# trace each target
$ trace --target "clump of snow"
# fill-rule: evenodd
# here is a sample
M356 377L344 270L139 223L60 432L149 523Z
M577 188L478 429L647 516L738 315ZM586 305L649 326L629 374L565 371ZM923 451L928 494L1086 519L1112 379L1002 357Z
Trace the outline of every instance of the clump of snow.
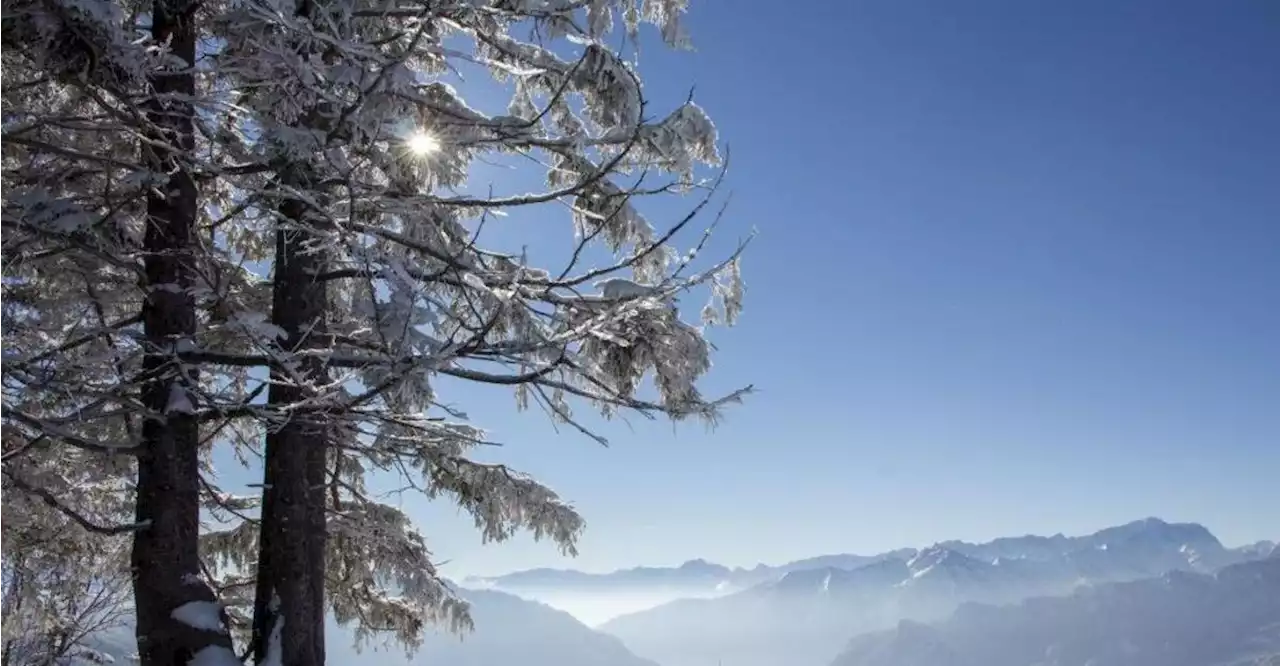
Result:
M194 415L196 410L190 398L188 391L179 382L175 381L170 384L167 402L163 413L167 415L174 414L181 414Z
M265 657L258 666L282 666L282 633L284 625L284 615L280 611L281 602L278 596L273 596L270 606L272 611L276 613L275 621L268 638Z
M623 278L611 278L596 282L593 286L601 290L603 297L607 299L624 299L645 297L651 295L656 291L653 286L645 285Z
M263 341L271 341L287 339L288 335L284 329L270 321L269 317L266 313L254 311L234 313L228 323L239 327L255 339Z
M196 653L188 663L188 666L244 666L229 647L215 645L211 645L203 648Z
M71 663L88 662L94 664L114 664L116 661L115 657L105 652L87 647L83 647L73 654L73 660L79 660Z
M171 612L171 617L177 621L197 629L214 632L225 632L226 630L221 618L221 607L217 602L203 601L192 601L181 605Z

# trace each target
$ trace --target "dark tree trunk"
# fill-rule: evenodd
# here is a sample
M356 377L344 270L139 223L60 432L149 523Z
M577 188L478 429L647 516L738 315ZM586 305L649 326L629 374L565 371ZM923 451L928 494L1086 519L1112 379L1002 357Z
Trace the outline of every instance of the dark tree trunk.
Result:
M196 370L176 362L175 348L194 334L196 323L194 302L188 290L192 283L196 246L197 188L184 163L194 147L192 104L186 100L194 94L194 77L188 72L156 74L151 81L156 97L148 106L147 114L165 148L145 147L143 153L151 168L170 177L167 183L148 195L145 241L145 298L142 309L147 350L143 362L142 401L150 412L142 428L142 449L137 462L136 517L148 526L135 534L131 556L137 621L136 628L141 666L185 666L192 656L206 648L230 651L231 641L227 631L207 631L189 626L172 618L173 609L191 601L215 601L213 592L198 576L199 496L198 423L193 412L194 396L183 388L196 382ZM157 0L152 8L152 35L157 43L168 43L174 56L189 64L195 61L194 5L185 0Z
M293 414L287 422L266 439L264 488L253 633L253 652L259 665L275 650L279 650L281 666L321 666L324 662L324 593L326 536L325 513L326 458L331 434L324 414L311 411ZM273 291L273 322L287 333L286 348L298 353L327 346L327 284L314 279L327 265L327 254L318 233L319 224L303 202L289 199L280 209L282 228L277 231ZM315 394L307 386L300 386L280 369L274 369L268 404L279 407L300 403ZM329 381L324 361L315 355L303 357L297 365L297 374L313 385Z

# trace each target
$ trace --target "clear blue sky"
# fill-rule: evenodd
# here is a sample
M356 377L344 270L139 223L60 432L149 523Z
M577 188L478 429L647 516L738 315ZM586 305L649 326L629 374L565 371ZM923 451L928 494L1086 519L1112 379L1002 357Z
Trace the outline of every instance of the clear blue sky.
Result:
M733 150L732 203L720 250L755 227L760 233L744 263L749 299L740 327L713 334L720 351L708 387L722 389L753 382L761 390L711 434L698 425L612 423L610 450L568 433L556 434L538 413L515 415L508 391L458 387L445 396L508 444L498 458L542 478L581 508L590 525L577 562L526 539L483 548L469 522L447 506L408 501L452 576L552 565L599 570L696 558L746 565L831 552L868 552L950 538L981 539L1020 533L1084 532L1149 515L1202 522L1230 544L1280 536L1280 137L1280 3L1264 0L912 1L773 3L694 0L687 24L698 51L672 54L650 44L641 55L641 72L658 109L670 109L693 87Z
M456 575L556 564L598 570L703 557L733 565L1029 532L1081 532L1148 515L1203 522L1229 543L1280 536L1280 143L1280 4L1268 1L897 1L805 2L806 10L731 0L693 1L687 24L698 51L673 54L651 45L642 52L641 71L658 110L680 102L692 85L733 149L732 204L721 250L754 227L760 232L744 264L750 292L740 327L714 333L720 350L709 386L725 389L751 381L761 390L712 434L697 425L612 424L610 450L546 426L540 414L513 416L507 392L460 389L450 397L509 444L499 457L542 478L579 506L590 524L576 563L526 539L482 548L467 522L445 507L417 508L434 547Z

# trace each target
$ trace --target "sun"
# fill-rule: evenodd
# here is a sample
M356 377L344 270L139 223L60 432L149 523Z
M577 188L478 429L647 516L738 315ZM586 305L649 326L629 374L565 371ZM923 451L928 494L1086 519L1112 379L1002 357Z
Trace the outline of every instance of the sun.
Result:
M437 152L441 147L438 139L429 133L423 132L417 132L407 139L407 147L413 153L420 156L425 156Z

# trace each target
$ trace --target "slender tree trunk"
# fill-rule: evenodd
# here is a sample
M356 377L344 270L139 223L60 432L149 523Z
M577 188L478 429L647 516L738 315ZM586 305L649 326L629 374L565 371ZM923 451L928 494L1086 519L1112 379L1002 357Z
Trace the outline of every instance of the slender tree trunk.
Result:
M148 195L145 241L145 298L142 311L147 348L143 363L142 400L149 412L142 429L142 451L139 456L136 501L137 522L147 525L135 534L131 556L141 666L182 666L204 648L230 651L230 633L191 627L173 618L173 611L184 603L216 600L212 590L199 579L199 475L198 458L199 426L194 413L195 395L184 387L195 385L196 370L179 363L173 351L196 332L195 304L190 293L195 255L198 192L183 158L194 150L193 115L194 78L190 71L159 72L150 80L156 97L148 106L147 114L165 148L147 147L142 150L152 169L168 175L168 183ZM190 65L195 59L194 5L188 0L156 0L151 16L154 42L169 45L173 56Z
M326 535L325 480L330 431L323 414L312 411L294 415L281 427L268 435L266 442L264 488L253 634L253 653L258 664L262 664L278 652L280 666L321 666L324 662L324 592ZM328 297L326 283L314 280L328 263L316 220L304 203L291 199L280 207L281 227L277 232L273 292L273 322L287 333L286 347L298 353L327 346L326 318ZM308 386L298 386L297 377L312 385L328 382L328 372L320 356L304 356L297 365L296 378L277 368L267 397L270 405L284 406L302 403L315 394Z

